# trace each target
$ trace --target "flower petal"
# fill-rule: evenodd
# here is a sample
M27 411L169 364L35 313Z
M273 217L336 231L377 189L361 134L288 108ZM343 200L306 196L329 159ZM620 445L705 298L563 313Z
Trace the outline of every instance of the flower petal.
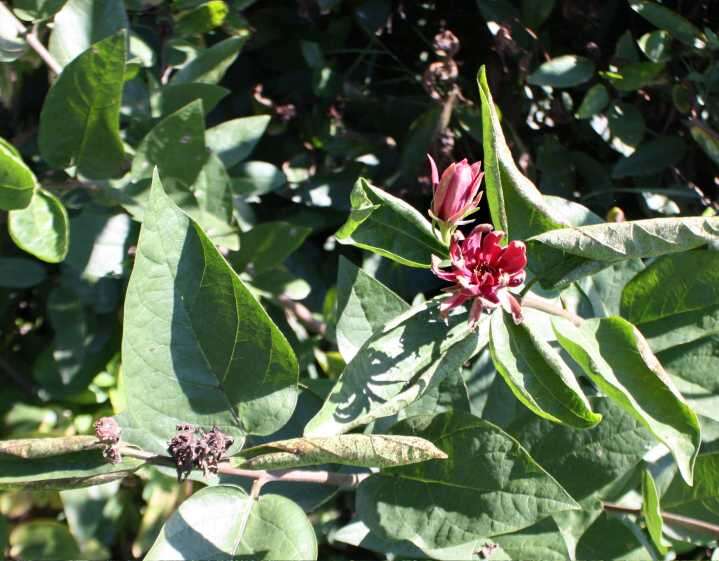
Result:
M524 243L520 241L511 241L503 251L496 264L499 269L509 273L515 273L523 270L527 266L526 248Z
M511 314L515 323L516 324L520 324L523 320L522 310L521 305L517 299L507 290L500 290L497 294L499 301L506 312Z
M436 164L434 160L430 154L426 154L430 164L431 174L431 179L432 183L433 191L436 190L437 186L439 182L439 176Z

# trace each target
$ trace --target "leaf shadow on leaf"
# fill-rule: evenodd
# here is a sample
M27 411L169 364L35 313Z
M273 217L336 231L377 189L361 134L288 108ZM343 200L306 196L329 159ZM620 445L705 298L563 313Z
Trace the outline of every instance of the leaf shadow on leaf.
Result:
M425 328L423 324L416 322L407 322L406 327L398 342L399 352L388 354L374 347L366 346L352 359L362 361L366 382L359 387L352 387L353 392L350 400L346 392L331 394L329 400L338 404L334 414L335 419L342 424L368 413L373 407L383 405L387 400L380 393L386 394L386 390L381 392L375 390L395 385L400 387L391 395L397 396L414 385L419 385L418 395L423 395L428 388L426 381L421 379L426 369L421 369L409 380L398 379L392 371L394 365L399 364L415 355L419 355L419 350L431 345L430 359L425 362L428 366L441 359L440 341L438 341L434 332ZM433 314L432 322L442 322L438 315ZM442 381L433 379L433 384Z

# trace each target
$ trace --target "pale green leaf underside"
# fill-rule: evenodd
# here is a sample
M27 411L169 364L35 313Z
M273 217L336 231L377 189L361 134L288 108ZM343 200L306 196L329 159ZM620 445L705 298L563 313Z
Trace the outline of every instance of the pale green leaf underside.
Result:
M178 510L168 519L144 560L236 559L240 558L298 560L317 559L317 542L312 525L300 507L289 499L276 495L263 495L253 500L241 488L226 486L216 486L203 489L182 503Z
M327 463L368 467L386 467L410 464L433 459L446 459L446 455L430 442L418 437L395 435L376 435L349 434L323 438L299 438L272 442L243 450L240 456L233 458L233 464L244 468L255 469L274 469L326 464Z
M165 195L159 177L155 175L126 297L123 344L123 370L130 425L145 432L144 442L136 443L157 451L164 449L177 424L187 422L207 428L214 426L238 437L248 433L269 434L279 429L291 416L296 402L298 367L293 351L281 333L200 228Z

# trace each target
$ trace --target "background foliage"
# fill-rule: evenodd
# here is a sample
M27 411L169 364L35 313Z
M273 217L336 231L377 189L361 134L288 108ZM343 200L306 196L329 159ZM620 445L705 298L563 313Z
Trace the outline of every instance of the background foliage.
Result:
M437 461L389 468L355 492L274 482L251 513L246 494L234 487L175 481L173 474L128 458L113 468L80 449L69 454L57 479L102 478L112 470L128 476L108 483L58 492L38 474L27 474L5 450L0 459L0 548L16 559L169 557L178 546L165 537L179 517L207 524L202 505L247 513L246 540L236 554L266 552L264 519L280 516L292 539L274 539L270 557L320 558L660 558L668 548L681 558L715 558L716 537L663 521L659 508L717 524L719 409L719 253L696 249L718 234L707 221L719 208L717 169L719 165L719 4L710 1L524 0L405 2L398 0L14 0L10 6L29 34L20 33L11 15L0 12L0 328L0 438L91 435L94 418L121 413L126 434L146 449L161 454L186 399L199 414L181 421L232 427L236 447L302 436L327 437L372 423L372 432L423 436L437 445L473 451L444 470ZM488 192L478 217L529 241L530 268L545 287L578 276L589 261L612 265L563 289L562 303L590 319L579 329L565 322L544 325L559 343L547 349L498 314L492 319L492 349L468 336L464 319L418 330L411 318L379 333L385 323L419 304L421 319L433 314L420 306L443 286L423 265L447 250L411 212L396 215L396 196L425 213L432 195L425 154L430 152L442 168L460 158L498 162L486 179L514 187ZM644 338L690 406L677 400L672 421L633 402L642 386L630 373L658 371L644 365L597 361L596 339L632 354ZM541 347L535 374L541 379L561 352L601 390L568 413L554 391L541 391L504 357ZM444 478L467 486L466 495L439 486L436 492L456 501L450 523L463 538L437 530L438 519L423 516L432 506L415 481ZM501 498L477 490L506 471L517 477L512 485L536 485L542 498L516 507L510 524ZM224 385L209 399L204 387L223 378L238 351L248 375L272 386ZM382 354L394 340L437 340L447 334L439 354L431 347L401 358ZM324 397L360 394L377 409L360 418ZM595 224L591 243L580 244L552 219L558 214L574 225ZM695 216L683 230L626 220ZM445 378L414 403L417 373ZM181 353L158 353L153 342L167 336L186 341ZM641 515L608 514L601 502L621 500ZM401 391L378 378L389 367L406 374ZM237 407L241 421L210 409L215 398ZM399 488L412 500L390 506L378 499ZM232 540L232 529L207 528L214 544ZM33 40L46 45L60 75L38 55ZM479 501L491 520L473 519L468 503ZM528 196L521 171L546 197ZM590 391L588 383L578 390L561 385L569 399ZM213 551L182 549L183 556L212 557ZM505 449L504 464L479 460ZM502 129L516 166L495 137ZM486 64L486 80L478 90L475 74ZM405 520L423 537L403 536ZM455 429L472 436L458 443L450 439ZM668 444L678 467L655 444ZM611 243L618 231L626 242L618 248ZM695 488L687 487L693 461ZM192 275L207 270L207 284Z

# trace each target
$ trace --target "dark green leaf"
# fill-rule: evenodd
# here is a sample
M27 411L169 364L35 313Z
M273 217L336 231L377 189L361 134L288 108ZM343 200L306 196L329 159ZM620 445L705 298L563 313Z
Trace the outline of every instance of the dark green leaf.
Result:
M538 86L549 86L559 88L566 88L578 85L590 80L594 74L595 68L594 63L590 60L584 57L575 55L564 55L555 58L543 63L533 72L527 77L527 83Z
M252 262L254 272L263 273L282 264L285 259L302 245L313 229L305 227L298 226L288 222L266 222L256 226L249 231L241 234L241 244L240 251L232 257L231 261L236 270L241 271L245 269Z
M490 347L492 359L496 368L517 398L534 413L556 423L561 423L580 428L589 428L599 423L602 417L591 410L591 406L570 368L550 345L536 334L526 322L516 326L509 315L500 310L491 316Z
M9 212L8 227L10 235L17 246L44 262L57 263L63 261L67 255L69 243L69 227L67 213L62 203L48 191L38 189L32 199L29 206L21 210L14 210Z
M357 513L364 523L382 538L410 541L422 549L444 548L525 528L553 513L578 508L577 504L561 486L534 461L518 442L495 426L468 414L444 413L437 416L415 417L396 425L394 432L426 438L448 453L450 459L429 461L409 466L384 469L361 484L357 497Z
M631 155L643 140L646 126L642 113L633 105L620 101L616 101L611 103L605 115L597 115L592 118L591 126L611 148L625 156Z
M619 478L632 469L655 444L654 439L641 423L608 398L592 398L591 403L596 412L603 416L603 421L593 428L579 431L574 428L547 422L535 416L523 415L505 429L519 441L539 464L555 478L577 500L585 499Z
M719 134L700 121L689 121L690 127L690 134L695 141L709 158L717 165L719 165Z
M338 348L346 362L351 361L362 346L371 336L393 318L407 311L410 306L390 289L357 267L348 260L340 256L337 283L337 319L336 333Z
M663 256L652 262L647 268L640 272L623 288L621 304L621 315L637 325L688 312L719 305L719 251L696 250Z
M341 434L380 418L395 414L422 396L429 387L439 383L450 372L454 372L483 346L483 336L469 328L466 314L450 316L448 325L439 316L436 301L410 309L397 317L369 338L346 367L320 411L305 427L305 436L318 437Z
M54 18L53 23L53 31L50 36L49 45L50 52L61 65L65 66L92 45L123 29L128 29L128 21L123 0L104 0L99 3L94 0L68 0Z
M202 100L202 105L205 112L208 113L223 99L231 92L228 89L214 84L198 83L185 83L181 84L173 84L163 87L160 98L161 114L164 117L176 112L190 103L198 99Z
M652 557L629 527L623 523L621 519L602 513L582 537L577 545L576 559L601 559L609 561L645 561Z
M686 151L686 144L681 138L673 136L662 136L640 146L633 154L617 163L612 172L612 178L631 177L653 175L675 165L683 158Z
M226 167L230 168L246 159L250 154L264 133L270 120L270 116L263 115L228 120L206 131L206 137L207 147L218 155Z
M495 227L504 231L512 239L521 239L567 225L549 206L535 186L519 170L506 143L497 112L487 83L486 72L483 66L478 76L478 82L482 104L482 113L484 141L484 162L487 199Z
M648 21L657 27L668 31L681 42L691 47L702 49L706 46L706 38L701 31L685 18L666 7L651 1L645 0L629 0L630 7Z
M177 72L172 78L171 83L176 84L197 82L215 84L219 82L237 57L247 38L231 37L201 51L197 57Z
M619 91L627 92L634 91L649 86L654 85L660 81L659 77L665 66L664 63L644 62L643 62L622 65L617 72L613 72L609 77L609 82Z
M426 268L430 268L432 255L447 257L447 249L436 237L429 222L414 208L404 201L372 185L362 177L356 183L351 195L352 211L347 221L336 233L337 239L340 243L352 245L371 251L407 266Z
M521 6L522 20L530 29L537 29L550 17L555 5L555 0L522 0Z
M145 557L147 561L169 559L261 559L308 560L317 558L317 542L312 525L304 513L294 502L277 495L263 495L256 499L251 498L240 488L227 486L216 486L203 489L184 502L165 524L159 536Z
M155 175L126 297L123 344L123 378L131 427L144 431L140 446L160 452L178 423L185 422L208 428L214 425L239 438L248 433L270 434L282 426L291 416L297 397L297 363L293 351L281 333L196 223L175 206L164 193L159 177Z
M689 486L682 478L675 476L661 498L662 507L665 511L685 516L714 524L719 524L719 453L705 453L698 456L695 467L695 481L693 486ZM705 543L709 540L716 540L716 533L704 532L696 529L690 530L685 525L672 524L673 532L679 532Z
M554 330L559 342L590 378L602 391L636 418L670 449L685 480L691 483L694 463L701 441L699 424L695 414L672 383L670 378L650 349L645 339L633 325L619 317L585 320L579 329L566 320L553 321Z
M233 458L232 463L239 467L251 469L275 469L327 464L327 463L366 467L388 467L416 463L429 460L446 459L447 455L431 443L421 438L401 435L378 435L349 434L323 438L298 438L287 440L270 442L251 448L245 448L240 455Z
M586 93L575 115L577 119L587 119L592 117L605 109L610 99L607 89L603 84L594 84Z
M41 283L45 280L46 276L45 270L41 265L34 261L28 259L12 257L0 257L0 287L7 288L17 288L22 289L31 287Z
M638 40L638 44L643 53L652 61L658 63L663 62L667 62L671 60L671 36L667 31L657 30L645 34Z
M118 176L124 169L124 148L119 133L119 115L124 79L127 35L124 30L93 45L68 64L49 91L40 115L39 146L42 154L49 164L57 168L76 166L78 173L91 178L100 179Z
M701 415L719 421L719 335L713 335L707 337L684 343L671 347L657 354L658 358L672 378L679 391L684 395L690 405Z

